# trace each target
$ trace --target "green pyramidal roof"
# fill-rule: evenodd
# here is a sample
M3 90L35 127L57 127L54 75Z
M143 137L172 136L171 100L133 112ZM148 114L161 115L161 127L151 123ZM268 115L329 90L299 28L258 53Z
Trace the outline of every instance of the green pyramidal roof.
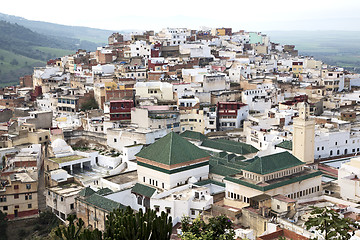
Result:
M79 192L79 196L86 197L90 196L95 193L95 191L89 187L86 187Z
M159 140L147 147L142 149L136 156L163 164L170 165L178 164L210 156L207 152L199 148L183 138L179 135L173 132L171 132Z
M247 166L242 169L248 171L255 173L264 175L270 173L297 166L305 164L305 163L296 158L295 156L290 153L286 151L284 152L278 153L266 156L260 157L256 157L248 161L248 162L252 162Z
M206 139L206 136L199 132L187 130L179 135L182 136L180 137L187 138L193 140L204 141L202 140Z

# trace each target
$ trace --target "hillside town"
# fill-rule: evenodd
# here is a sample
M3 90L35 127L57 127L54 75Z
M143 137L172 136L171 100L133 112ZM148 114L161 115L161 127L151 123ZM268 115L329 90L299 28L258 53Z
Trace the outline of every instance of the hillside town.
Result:
M203 219L224 215L234 223L236 239L265 240L282 238L304 240L323 236L317 230L305 228L304 224L311 216L312 206L328 207L355 222L360 220L360 142L360 76L336 66L331 66L310 56L301 56L294 45L283 45L272 42L270 36L259 32L235 31L231 28L203 28L199 31L183 28L165 28L158 32L148 31L127 34L113 33L108 39L108 44L92 52L80 49L75 54L48 60L46 66L34 68L33 74L21 77L19 86L0 88L0 150L1 164L0 209L10 220L35 218L47 208L66 224L69 214L83 219L86 227L105 230L106 216L115 209L130 207L136 211L152 209L159 213L164 212L172 217L173 230L172 239L179 239L182 233L181 220L185 216L193 220L199 217ZM360 230L351 238L360 239Z

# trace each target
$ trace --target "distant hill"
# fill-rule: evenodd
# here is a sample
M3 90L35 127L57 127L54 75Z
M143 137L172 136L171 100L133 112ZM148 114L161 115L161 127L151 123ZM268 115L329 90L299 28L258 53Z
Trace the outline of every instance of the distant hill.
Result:
M13 84L17 84L20 77L27 74L31 74L33 71L33 67L38 66L45 66L47 60L73 53L80 48L86 49L88 47L94 48L97 44L93 43L89 44L87 43L83 44L73 39L60 39L51 36L47 36L34 32L29 29L17 24L13 24L4 21L0 21L0 86Z
M317 59L321 60L328 64L343 67L348 70L360 73L360 31L339 31L333 30L335 31L268 31L264 33L269 35L272 42L277 42L283 44L296 45L296 47L299 51L299 55L313 56Z
M28 20L24 18L0 13L0 20L6 21L11 23L15 23L30 29L31 30L38 33L43 34L47 36L53 36L71 38L83 41L87 41L95 43L98 45L107 44L107 38L115 31L109 30L105 30L86 27L72 26L51 23L40 21L36 21Z

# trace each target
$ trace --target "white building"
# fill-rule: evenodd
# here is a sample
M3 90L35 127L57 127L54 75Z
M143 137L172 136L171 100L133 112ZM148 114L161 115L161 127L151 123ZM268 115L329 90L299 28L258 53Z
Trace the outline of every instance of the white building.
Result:
M343 199L348 200L350 200L358 202L360 201L360 178L359 180L360 174L360 158L354 158L349 161L351 162L343 163L341 167L338 172L338 182L340 189L340 195Z
M164 46L175 46L183 44L185 44L187 40L187 37L190 37L191 34L190 30L189 30L185 28L163 28L158 34L158 40L162 41Z
M173 218L173 224L179 222L184 215L194 218L203 211L209 209L213 203L213 199L208 188L204 187L195 187L193 184L199 181L208 179L209 171L209 159L210 155L173 132L172 132L148 147L142 150L136 155L138 167L138 183L133 187L131 192L136 195L138 205L143 208L150 207L158 212L165 211Z
M131 57L138 57L149 58L151 54L151 46L146 43L146 41L137 41L132 44L130 44L130 48L131 54L130 52Z

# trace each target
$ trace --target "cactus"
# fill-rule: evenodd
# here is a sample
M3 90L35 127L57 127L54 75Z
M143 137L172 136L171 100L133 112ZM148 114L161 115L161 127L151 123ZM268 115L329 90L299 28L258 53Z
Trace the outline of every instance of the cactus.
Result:
M140 211L135 213L129 206L125 209L117 209L110 213L107 217L106 224L106 228L104 234L104 240L122 239L127 240L147 240L170 239L172 228L172 219L166 213L162 212L160 216L157 216L155 211L150 209L145 212L143 212L141 208Z

